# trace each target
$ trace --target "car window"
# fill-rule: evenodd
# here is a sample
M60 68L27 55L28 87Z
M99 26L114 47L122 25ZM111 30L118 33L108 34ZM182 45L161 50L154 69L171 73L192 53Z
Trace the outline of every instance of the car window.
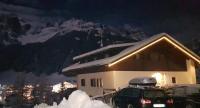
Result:
M171 95L172 96L186 96L186 91L185 87L177 87L175 88L171 88L167 90L167 93Z
M144 93L144 97L150 98L159 97L165 97L165 95L164 91L160 90L145 90Z
M119 95L124 96L138 97L140 93L140 90L139 89L129 88L125 88L127 89L123 89L120 93Z

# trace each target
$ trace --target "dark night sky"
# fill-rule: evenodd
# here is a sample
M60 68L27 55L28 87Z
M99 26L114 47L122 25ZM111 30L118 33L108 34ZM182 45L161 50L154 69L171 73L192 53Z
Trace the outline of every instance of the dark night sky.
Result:
M128 23L141 28L146 32L151 35L162 32L166 32L174 36L178 39L185 41L191 40L191 38L200 38L199 30L200 31L200 1L198 0L0 0L8 3L12 3L48 10L58 10L64 13L67 12L70 16L87 20L91 20L104 23L115 25L126 24Z
M177 39L186 42L190 42L194 38L200 39L200 0L0 0L6 3L11 4L21 5L35 8L45 10L48 12L55 10L60 11L60 15L66 17L66 19L74 18L83 19L87 21L91 21L103 23L111 25L115 25L117 26L125 24L129 24L142 29L146 33L150 36L158 33L165 32L173 36Z

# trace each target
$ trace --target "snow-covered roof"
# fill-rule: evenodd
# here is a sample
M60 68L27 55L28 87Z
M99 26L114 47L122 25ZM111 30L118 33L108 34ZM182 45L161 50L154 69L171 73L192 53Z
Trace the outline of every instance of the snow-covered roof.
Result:
M150 42L151 42L156 39L164 35L165 34L160 34L153 36L150 38L144 40L140 42L134 43L133 44L134 46L129 47L124 50L118 54L114 56L102 59L89 62L81 64L77 64L77 63L63 69L62 71L64 72L69 70L82 68L94 66L98 66L108 64L117 59L118 58L119 58L137 49ZM76 59L87 56L91 54L98 53L96 52L102 51L106 49L108 49L116 45L109 45L109 46L99 49L92 51L88 53L86 53L82 55L74 57L74 59ZM131 44L129 43L128 43L129 45ZM126 45L125 43L124 45Z
M76 56L72 59L75 60L88 56L98 53L104 51L114 48L124 47L131 46L138 44L138 42L133 42L135 43L129 43L115 44L109 45L95 50L82 54L78 56Z
M116 55L114 56L102 59L89 62L81 64L78 64L72 65L63 69L62 71L65 72L71 70L84 68L96 66L109 65L111 63L115 62L120 59L132 53L137 51L154 42L160 40L158 39L162 39L162 37L166 37L166 38L171 40L177 45L184 49L185 51L190 53L193 57L193 59L196 58L195 60L199 63L200 63L200 57L185 47L180 43L167 34L165 33L162 33L155 35L149 38L139 42L136 44L125 49Z

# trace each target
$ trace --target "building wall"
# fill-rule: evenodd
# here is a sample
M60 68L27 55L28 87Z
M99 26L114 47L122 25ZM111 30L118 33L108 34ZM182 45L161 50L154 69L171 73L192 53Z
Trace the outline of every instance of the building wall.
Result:
M157 76L161 76L162 78L158 81L158 85L161 86L166 86L174 84L196 84L196 80L195 67L194 63L192 60L188 60L186 61L187 65L187 71L116 71L100 72L96 73L80 74L77 77L78 85L78 89L80 89L87 92L90 96L102 95L103 93L104 92L110 90L119 89L128 86L128 83L131 79L139 77L152 77L152 76L157 78ZM102 79L103 86L101 87L91 87L91 79ZM81 79L85 79L86 83L85 87L81 86ZM176 81L176 83L172 83L172 78L174 77Z
M190 78L190 82L194 82L197 83L197 78L196 71L195 64L193 60L190 59L186 61L187 65L187 70L188 72L191 76L190 77L188 76Z
M114 82L113 82L114 80L113 75L114 77L113 72L99 72L97 73L92 73L84 74L80 74L77 76L78 88L79 89L85 91L91 96L102 95L105 89L106 90L110 90L114 88ZM101 79L102 81L102 87L91 87L91 79ZM85 86L81 86L81 79L85 79L86 83L86 85Z
M158 81L158 85L161 86L166 86L176 84L196 84L196 75L194 62L191 60L187 60L187 71L113 71L114 75L114 87L115 89L124 88L122 87L127 86L128 83L131 79L139 77L155 77L156 75L162 78ZM172 78L174 77L176 79L176 83L172 83Z

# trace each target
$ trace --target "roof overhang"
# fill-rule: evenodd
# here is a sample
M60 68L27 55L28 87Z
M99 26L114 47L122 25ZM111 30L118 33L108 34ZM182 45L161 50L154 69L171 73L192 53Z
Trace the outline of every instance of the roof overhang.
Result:
M176 48L193 60L199 65L200 65L200 57L196 54L187 48L179 42L177 41L173 38L167 34L165 33L162 33L155 35L150 38L138 43L137 45L131 47L124 50L118 54L112 57L106 58L107 59L102 59L86 63L82 64L78 64L73 66L74 65L65 68L61 71L64 72L68 72L72 70L88 68L95 66L106 66L111 67L121 62L126 59L143 51L164 40L168 42L168 43Z
M111 67L128 58L141 52L160 42L161 41L165 40L166 41L178 49L185 54L191 58L199 64L200 64L200 57L187 48L177 41L167 34L164 34L163 36L155 40L140 48L136 50L125 56L118 59L118 60L111 62L113 63L108 64L108 67Z

